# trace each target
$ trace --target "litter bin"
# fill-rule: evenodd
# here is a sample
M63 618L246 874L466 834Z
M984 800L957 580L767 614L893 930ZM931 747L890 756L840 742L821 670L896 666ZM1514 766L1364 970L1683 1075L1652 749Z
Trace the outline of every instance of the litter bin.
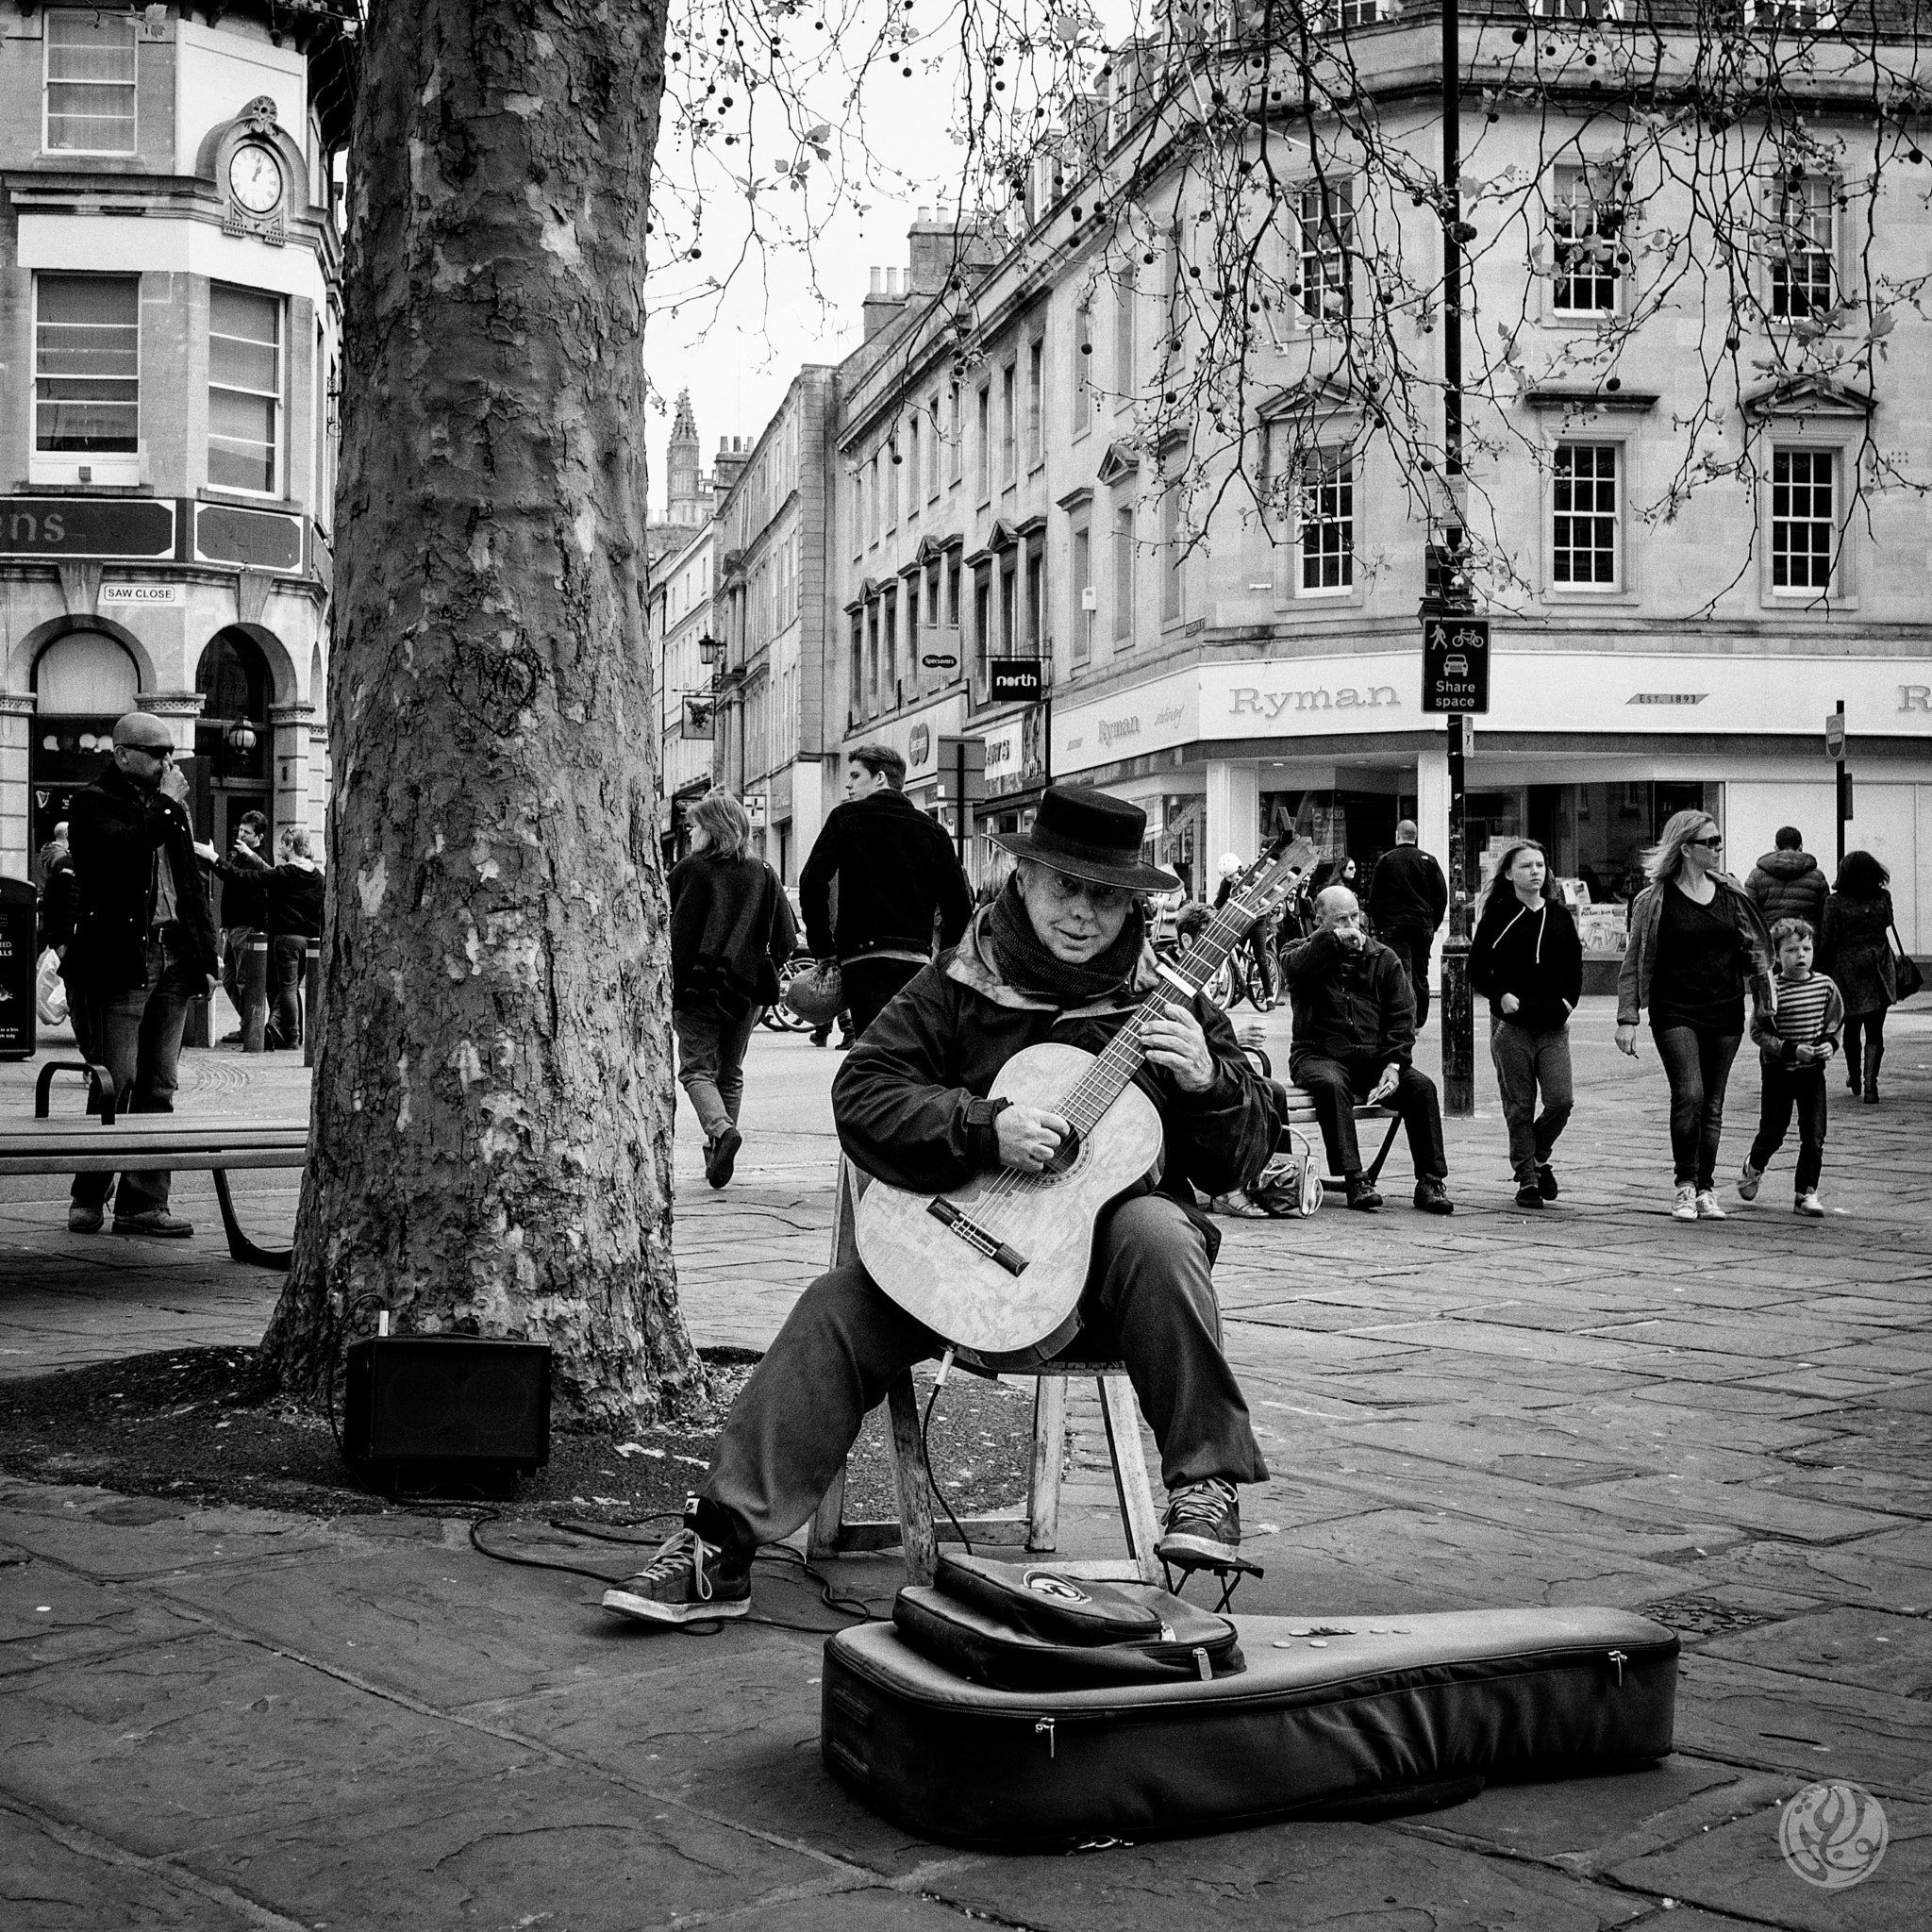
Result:
M25 1059L36 1054L37 1025L38 891L29 881L0 876L0 1059Z

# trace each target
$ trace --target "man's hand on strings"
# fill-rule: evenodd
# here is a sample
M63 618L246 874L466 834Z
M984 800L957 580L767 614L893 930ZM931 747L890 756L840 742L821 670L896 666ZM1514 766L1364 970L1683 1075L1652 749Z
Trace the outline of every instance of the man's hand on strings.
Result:
M1170 1074L1182 1091L1204 1092L1213 1085L1218 1073L1202 1026L1188 1008L1170 1002L1164 1005L1161 1016L1148 1019L1141 1026L1141 1041L1146 1058L1153 1065Z
M1070 1124L1058 1114L1016 1102L1000 1109L994 1122L1001 1165L1024 1173L1039 1173L1052 1159L1070 1129Z

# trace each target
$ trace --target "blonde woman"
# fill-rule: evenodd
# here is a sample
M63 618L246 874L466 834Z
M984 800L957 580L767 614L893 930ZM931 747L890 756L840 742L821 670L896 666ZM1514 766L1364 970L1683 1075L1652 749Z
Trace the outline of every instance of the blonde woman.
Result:
M678 1076L706 1133L705 1172L710 1186L720 1190L731 1179L741 1138L738 1125L745 1049L763 1008L778 996L777 969L790 958L795 941L795 924L788 899L773 869L746 852L750 823L742 806L725 791L712 790L691 810L692 851L669 875L674 1022L678 1052Z
M1644 863L1649 883L1632 904L1628 944L1620 970L1616 1045L1634 1058L1640 1009L1648 1009L1654 1041L1670 1084L1674 1191L1672 1217L1681 1221L1724 1218L1714 1192L1725 1087L1745 1026L1743 1001L1747 984L1758 1012L1774 1013L1774 954L1762 914L1741 884L1721 869L1722 836L1710 816L1697 809L1675 813Z

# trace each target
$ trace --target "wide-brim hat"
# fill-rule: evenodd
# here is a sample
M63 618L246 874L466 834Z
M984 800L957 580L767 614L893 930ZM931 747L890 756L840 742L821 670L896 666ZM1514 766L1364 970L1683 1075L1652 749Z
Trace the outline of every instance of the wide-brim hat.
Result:
M1053 786L1044 791L1031 828L1022 833L994 835L995 841L1017 858L1033 860L1063 874L1091 883L1140 891L1170 891L1180 885L1177 876L1142 861L1141 853L1147 816L1138 806L1087 787Z

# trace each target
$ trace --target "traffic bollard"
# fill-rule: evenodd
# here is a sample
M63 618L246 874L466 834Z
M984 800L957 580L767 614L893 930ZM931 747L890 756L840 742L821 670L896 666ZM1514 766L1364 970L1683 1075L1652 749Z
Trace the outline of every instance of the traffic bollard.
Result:
M303 990L303 1040L305 1066L313 1067L316 1060L322 997L320 940L311 939L307 941L305 949Z
M268 982L269 945L266 937L258 937L248 941L243 956L241 974L242 1046L244 1053L257 1054L264 1052L269 1006Z

